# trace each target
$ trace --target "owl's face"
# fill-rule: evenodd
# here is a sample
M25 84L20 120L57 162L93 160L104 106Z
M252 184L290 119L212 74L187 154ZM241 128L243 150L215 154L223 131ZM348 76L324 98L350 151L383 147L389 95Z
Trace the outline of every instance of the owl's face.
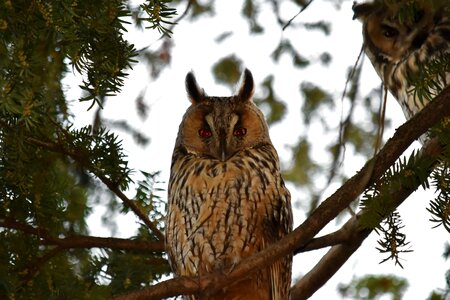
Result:
M226 161L241 150L254 147L265 144L270 143L267 126L262 113L252 101L253 89L254 87L253 78L249 70L245 70L240 88L238 94L230 97L208 97L198 85L193 74L189 72L186 77L186 86L187 92L192 104L187 110L180 125L179 133L176 146L181 146L189 153L202 157L216 159L222 161Z
M363 23L363 35L367 54L372 56L370 60L380 62L397 63L405 59L416 50L421 48L425 42L433 25L433 14L431 11L433 8L433 0L421 1L416 1L412 14L405 15L399 8L399 4L394 1L378 0L360 4L355 3L353 7L354 17L360 19Z

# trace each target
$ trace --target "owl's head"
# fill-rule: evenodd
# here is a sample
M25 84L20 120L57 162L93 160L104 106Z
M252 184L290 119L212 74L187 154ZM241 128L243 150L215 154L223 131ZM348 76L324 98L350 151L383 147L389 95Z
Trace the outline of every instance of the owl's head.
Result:
M176 147L182 147L189 153L202 157L206 157L223 161L227 160L240 151L246 149L263 145L270 143L267 124L262 113L252 101L252 97L254 89L254 83L252 75L250 71L246 69L243 74L240 86L236 95L229 97L221 97L207 96L204 91L197 83L193 73L188 73L186 77L186 90L192 105L187 110L180 125Z
M355 2L353 6L354 16L363 22L363 34L366 52L373 63L397 63L405 59L412 53L423 46L433 27L436 8L442 0L418 0L407 3L405 1L375 0L359 4Z

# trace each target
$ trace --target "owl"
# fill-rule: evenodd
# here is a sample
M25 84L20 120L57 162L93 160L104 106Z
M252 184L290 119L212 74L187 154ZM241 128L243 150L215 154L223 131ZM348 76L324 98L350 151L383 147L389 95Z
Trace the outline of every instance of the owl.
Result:
M278 241L292 230L292 213L289 192L286 188L280 172L278 156L269 136L267 124L262 113L252 101L254 82L251 72L246 69L243 74L240 87L236 95L229 97L219 97L209 96L199 87L193 74L188 72L186 79L186 90L191 103L180 124L172 158L171 171L168 188L168 210L166 226L166 246L171 266L176 276L198 276L212 273L227 274L244 259ZM213 295L190 295L188 299L289 299L291 276L292 255L288 255L269 266L257 271L241 281L224 288Z
M448 0L417 0L413 1L375 0L370 2L353 5L354 17L360 19L363 25L364 50L384 84L400 104L407 119L409 119L422 109L431 99L439 94L450 82L450 78L448 66L436 74L420 80L431 80L435 82L428 90L433 97L420 97L414 92L415 84L412 79L420 77L420 73L429 68L438 61L449 60L450 23L449 19L450 11Z

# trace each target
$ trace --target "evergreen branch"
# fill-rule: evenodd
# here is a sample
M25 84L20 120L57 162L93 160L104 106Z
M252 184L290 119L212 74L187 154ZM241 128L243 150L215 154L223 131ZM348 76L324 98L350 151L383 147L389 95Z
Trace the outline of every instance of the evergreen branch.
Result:
M156 226L140 208L121 191L116 184L109 179L104 176L100 174L96 175L112 192L113 192L135 213L156 236L159 241L164 241L164 236L160 230Z
M36 138L29 137L25 140L31 144L44 148L48 150L66 155L70 157L80 164L81 166L85 167L98 178L117 196L121 199L123 203L129 207L144 223L155 235L159 241L164 240L164 236L161 232L156 226L141 209L120 190L116 183L111 180L94 168L90 166L86 163L90 161L88 157L84 157L81 151L76 151L66 148L62 145L51 142L47 142L36 139Z
M57 238L49 235L47 230L43 228L37 228L30 225L18 222L10 218L6 218L4 219L0 219L0 227L18 230L28 234L34 235L38 237L41 245L55 245L62 249L87 248L107 248L116 250L139 251L143 252L145 251L164 252L164 241L156 241L134 240L118 238L112 238L78 235L70 236L62 238Z
M141 9L147 13L148 18L141 18L141 20L146 21L150 23L147 28L153 29L157 29L162 35L171 37L172 31L168 28L161 24L175 25L176 23L167 20L171 18L176 15L176 9L168 7L165 2L171 2L167 0L147 0L146 2L140 5Z
M410 82L412 87L409 93L413 93L415 98L417 98L422 104L426 100L431 100L442 91L447 84L446 81L446 75L450 67L450 54L445 53L430 61L425 64L418 62L417 66L418 70L409 74L408 75L408 82Z
M367 185L378 180L408 147L412 142L443 118L450 115L450 87L447 87L444 91L415 116L398 128L394 135L373 159L368 162L362 169L345 183L332 195L327 199L311 214L309 218L292 232L274 244L242 261L229 274L209 274L202 276L174 278L157 284L151 287L112 298L116 300L135 299L158 299L179 295L198 294L207 295L216 290L244 279L251 273L271 264L286 255L304 247L321 230L364 191ZM295 284L292 290L293 299L303 299L296 296L301 294L307 297L317 290L336 272L359 247L362 242L370 233L371 229L358 229L349 242L332 247L329 251L309 274ZM393 191L392 198L400 205L410 194L414 189L405 186L404 190ZM424 152L433 157L437 157L440 153L441 148L437 145L435 140L431 140ZM356 223L358 214L350 219L347 223Z
M396 264L403 268L402 264L400 263L399 256L400 253L409 252L413 252L410 249L404 250L399 249L409 245L409 242L406 242L406 236L399 231L405 226L401 225L401 221L400 214L395 210L383 223L389 227L385 228L381 225L374 230L378 232L383 234L383 238L377 241L381 248L376 248L382 253L391 253L388 257L382 260L381 263L382 263L390 259L394 259Z
M450 233L450 162L448 160L434 170L432 180L438 194L435 199L430 201L430 207L426 209L431 215L430 221L437 224L433 228L443 225L446 230Z

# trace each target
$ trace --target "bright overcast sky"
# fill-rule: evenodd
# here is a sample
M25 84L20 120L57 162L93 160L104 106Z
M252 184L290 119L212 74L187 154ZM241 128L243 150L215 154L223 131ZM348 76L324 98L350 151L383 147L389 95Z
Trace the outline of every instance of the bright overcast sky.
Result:
M317 21L321 19L334 20L330 37L317 32L308 32L298 27L289 28L283 33L275 20L270 3L262 1L259 21L265 26L265 34L250 37L247 23L240 15L241 1L216 1L216 16L200 18L194 25L183 19L174 30L172 58L171 63L156 81L151 81L147 68L143 63L135 66L121 94L108 100L103 115L110 119L124 119L151 137L151 143L144 149L136 147L131 137L119 131L132 168L149 172L161 170L161 188L166 188L172 152L180 120L189 103L184 88L184 79L188 71L193 70L199 83L209 95L226 96L232 92L226 87L215 82L210 68L222 57L235 53L253 73L256 84L256 94L261 93L260 84L268 74L275 74L275 93L288 104L288 115L283 122L272 127L270 131L272 140L284 163L290 160L287 146L296 143L300 134L305 134L300 118L301 99L298 83L303 77L308 81L317 83L335 95L342 94L347 67L354 63L361 46L361 23L352 20L351 1L346 1L340 10L336 10L331 2L317 0L293 22ZM368 274L394 274L408 279L410 284L404 299L425 299L436 287L445 288L444 273L450 266L442 257L444 241L448 238L448 233L441 227L433 230L426 207L432 195L421 191L403 204L400 208L406 235L414 252L403 254L403 270L390 261L380 265L380 261L386 257L375 250L377 236L372 234L336 275L310 299L336 299L336 288L339 283L348 283L353 277ZM328 69L318 64L303 70L295 69L287 55L275 66L269 56L283 36L289 37L306 57L313 57L326 49L334 58ZM321 257L326 251L296 255L294 262L294 278L306 273ZM150 30L140 33L130 28L130 34L125 36L140 49L149 45L151 50L159 47L158 36ZM74 102L73 108L77 128L92 122L91 112L85 112L90 104ZM149 117L144 123L136 116L135 98L146 87L145 101L150 107ZM380 82L366 58L362 85L363 91L368 91ZM100 224L103 209L98 208L89 219L92 234L109 236L110 232ZM400 126L404 120L400 107L390 98L386 113L394 119L393 129ZM117 236L128 237L134 233L133 217L120 217ZM361 167L364 161L347 155L343 166L351 175ZM68 98L74 100L79 96L76 79L70 77L65 80ZM296 15L298 8L287 3L281 7L284 16ZM328 141L318 134L308 134L320 137L314 142L319 154ZM217 44L214 40L222 33L230 30L234 33L222 43ZM305 219L304 212L296 209L294 216L296 227ZM290 185L293 201L301 201L303 195ZM336 123L339 122L341 106L340 100L336 105ZM385 139L394 134L392 129L385 132ZM317 125L313 125L307 130L316 130ZM327 193L331 193L339 186L333 187ZM325 230L334 230L331 226Z

